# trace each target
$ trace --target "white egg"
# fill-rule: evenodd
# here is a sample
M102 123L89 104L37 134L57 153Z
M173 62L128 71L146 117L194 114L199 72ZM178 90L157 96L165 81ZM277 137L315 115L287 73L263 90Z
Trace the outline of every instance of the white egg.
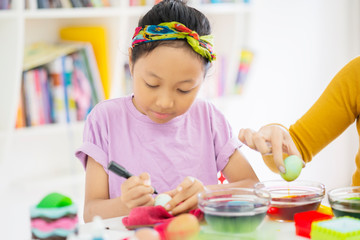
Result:
M154 206L156 206L160 205L164 207L165 207L165 205L173 198L169 195L164 193L160 194L155 198L155 200Z

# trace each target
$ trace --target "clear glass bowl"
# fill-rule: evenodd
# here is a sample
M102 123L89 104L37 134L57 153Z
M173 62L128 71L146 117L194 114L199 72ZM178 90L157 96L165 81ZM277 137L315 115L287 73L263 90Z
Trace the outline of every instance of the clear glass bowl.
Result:
M278 221L293 221L295 213L316 210L317 210L325 194L325 186L321 183L309 181L303 181L301 180L297 181L287 182L283 180L272 180L270 181L266 181L255 184L254 188L260 190L264 190L270 192L271 196L271 202L267 214L270 219Z
M266 215L270 202L270 194L263 190L258 190L246 188L227 188L229 189L214 190L203 192L198 195L198 204L200 209L204 212L204 216L207 223L213 230L221 232L232 233L242 233L254 231L262 222Z
M360 218L360 187L358 186L356 187L347 187L337 188L332 190L328 192L328 199L334 214L336 217L345 216L351 216L356 218Z

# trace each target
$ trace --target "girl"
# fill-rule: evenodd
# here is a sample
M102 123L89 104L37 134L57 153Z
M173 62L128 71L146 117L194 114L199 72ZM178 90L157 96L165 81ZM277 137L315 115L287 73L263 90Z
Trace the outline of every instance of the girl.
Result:
M77 150L76 155L86 168L86 179L84 221L89 221L96 215L106 218L127 215L133 207L154 205L152 184L159 193L166 192L173 198L165 207L174 215L197 208L197 194L207 188L212 189L228 187L250 187L259 180L252 168L241 153L237 150L240 146L238 139L232 135L231 127L220 112L211 104L196 98L211 62L216 58L212 50L212 39L209 21L203 14L179 0L164 0L152 8L139 22L133 38L132 46L129 50L129 60L134 92L131 96L108 100L98 104L89 115L86 121L83 145ZM110 161L115 161L136 175L126 180L108 171L107 166ZM230 183L225 185L217 185L217 174L221 170Z

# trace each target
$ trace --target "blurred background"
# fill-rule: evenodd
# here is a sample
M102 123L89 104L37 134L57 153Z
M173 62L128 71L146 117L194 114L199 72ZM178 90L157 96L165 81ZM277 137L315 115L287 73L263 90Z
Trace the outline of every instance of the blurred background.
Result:
M218 65L214 66L202 95L217 105L223 112L231 124L236 136L240 128L250 128L257 129L266 124L276 122L289 126L302 116L316 100L334 76L343 66L360 53L360 2L356 0L253 0L234 4L231 11L221 5L217 8L199 5L212 22L220 56ZM34 1L25 1L24 4L12 1L11 9L0 11L0 27L1 39L0 52L7 53L0 57L0 71L5 72L3 80L0 80L4 87L0 91L1 108L0 127L0 211L3 215L0 224L3 233L11 239L30 239L29 207L51 192L59 192L69 196L79 205L79 211L81 222L84 197L84 169L74 155L75 149L80 146L82 140L83 120L62 124L58 123L38 126L23 126L14 128L14 123L18 117L19 92L24 81L24 74L44 63L37 63L25 69L22 64L26 62L26 47L37 42L56 42L59 38L73 40L76 29L64 29L65 33L61 36L57 33L71 24L84 26L103 25L107 30L104 59L108 62L108 69L111 86L104 85L105 94L98 93L98 99L121 96L128 93L128 80L123 80L127 73L126 64L126 51L139 15L148 10L149 6L140 7L118 1L107 10L86 11L70 9L37 11ZM359 143L354 123L344 133L321 152L302 171L300 179L315 180L325 184L327 189L351 185L351 176L355 168L354 159ZM246 70L241 82L234 94L233 87L223 86L214 93L214 84L219 88L218 75L227 74L228 78L235 79L240 65L240 56L245 50L250 52L251 63ZM266 167L259 153L253 151L244 146L242 150L255 170L260 180L280 179ZM103 73L99 65L100 72L94 73L96 77ZM87 47L71 46L78 49ZM71 37L65 36L67 30ZM102 84L105 76L101 75Z

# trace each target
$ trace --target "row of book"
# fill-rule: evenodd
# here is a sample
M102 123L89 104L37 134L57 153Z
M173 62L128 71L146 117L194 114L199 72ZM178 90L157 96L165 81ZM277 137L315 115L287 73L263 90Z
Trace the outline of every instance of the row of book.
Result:
M0 0L0 8L1 10L6 9L10 9L11 7L11 0Z
M21 91L16 122L16 128L35 126L53 123L67 123L84 120L95 104L104 99L104 95L101 82L94 55L91 45L86 43L79 44L79 43L56 44L58 45L35 44L26 49L24 68Z
M203 4L208 4L223 3L237 3L239 2L248 3L251 1L249 0L200 0L200 3Z
M189 2L193 4L205 4L224 3L236 3L240 1L246 3L247 3L251 0L190 0ZM129 5L132 6L149 6L156 4L162 0L129 0Z
M238 95L242 94L245 85L248 79L249 72L253 61L254 54L251 50L243 48L239 54L239 59L235 79L229 79L228 72L229 71L228 60L225 56L218 55L213 67L214 68L209 69L208 77L205 82L202 88L202 93L204 97L209 98L222 97L228 95Z
M106 7L110 6L110 4L109 0L37 0L37 8L41 8L39 9L46 8L70 8L89 7Z

